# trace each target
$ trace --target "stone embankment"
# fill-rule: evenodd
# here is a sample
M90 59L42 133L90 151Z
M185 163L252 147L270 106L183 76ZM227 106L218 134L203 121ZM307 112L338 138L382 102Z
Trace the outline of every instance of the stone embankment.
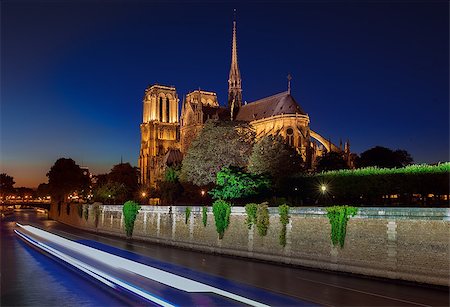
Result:
M449 286L450 268L449 236L450 232L450 209L412 208L360 208L358 214L348 221L345 244L343 248L332 246L330 236L331 227L324 208L291 208L289 222L287 227L285 248L279 243L281 226L277 208L270 208L270 223L266 237L259 236L254 226L249 230L246 224L246 215L244 207L233 207L228 228L223 239L219 240L215 227L214 218L211 208L208 208L206 227L202 222L202 207L191 207L191 214L186 224L185 207L181 206L164 207L160 206L143 206L140 210L135 223L133 237L142 240L201 251L245 257L301 266L432 284ZM99 211L89 204L88 215L84 214L80 217L75 205L72 204L69 216L64 205L58 214L57 205L52 205L49 213L50 217L61 222L78 228L125 237L122 206L99 205Z

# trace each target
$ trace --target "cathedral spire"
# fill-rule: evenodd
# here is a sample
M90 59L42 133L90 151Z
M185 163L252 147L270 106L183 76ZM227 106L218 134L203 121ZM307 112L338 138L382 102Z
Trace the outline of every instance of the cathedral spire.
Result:
M242 104L242 96L241 79L240 72L238 67L237 50L236 25L236 8L234 11L233 32L232 37L232 49L231 64L228 82L228 106L230 110L231 114L231 119L233 120Z

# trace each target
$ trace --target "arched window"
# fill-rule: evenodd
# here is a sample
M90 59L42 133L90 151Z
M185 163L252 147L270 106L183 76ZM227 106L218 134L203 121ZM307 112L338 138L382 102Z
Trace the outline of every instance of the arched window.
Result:
M170 118L169 114L170 116L169 109L169 98L166 98L166 122L170 122Z
M294 146L294 132L292 128L288 128L286 131L286 136L287 142L290 146Z
M161 123L163 120L163 100L161 96L159 99L159 119Z

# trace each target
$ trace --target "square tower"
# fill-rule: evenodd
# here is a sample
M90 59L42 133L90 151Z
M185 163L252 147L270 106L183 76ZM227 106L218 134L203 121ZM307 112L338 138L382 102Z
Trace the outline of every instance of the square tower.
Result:
M141 184L148 186L153 186L159 178L160 179L165 168L163 164L164 156L172 149L179 150L179 145L178 141L179 137L178 108L179 99L175 87L154 84L146 89L143 100L143 120L140 126L141 134L141 142L139 159L140 177Z

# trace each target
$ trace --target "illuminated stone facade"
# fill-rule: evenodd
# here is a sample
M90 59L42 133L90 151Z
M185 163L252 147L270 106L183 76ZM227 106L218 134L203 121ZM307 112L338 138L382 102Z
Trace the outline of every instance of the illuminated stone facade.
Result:
M141 126L141 147L139 161L139 165L141 172L141 183L152 186L160 179L166 167L181 162L183 154L187 152L193 140L201 130L207 120L233 120L249 122L255 130L257 139L267 135L281 136L300 153L308 168L313 168L318 158L327 152L331 151L340 153L350 165L351 157L348 141L342 149L342 142L338 147L325 138L310 129L310 119L308 115L290 94L290 75L287 91L249 103L242 104L242 83L237 58L236 22L234 20L233 27L231 64L228 82L228 96L227 107L220 107L216 93L202 90L195 90L187 94L182 103L182 109L179 123L178 118L178 96L174 87L155 85L146 88L143 103L143 122Z
M179 136L178 105L179 101L178 96L174 87L158 85L152 85L145 90L143 102L143 121L140 126L141 134L141 146L139 158L140 177L141 183L154 185L157 179L160 178L164 169L164 160L167 160L169 155L173 156L173 151L179 151Z

